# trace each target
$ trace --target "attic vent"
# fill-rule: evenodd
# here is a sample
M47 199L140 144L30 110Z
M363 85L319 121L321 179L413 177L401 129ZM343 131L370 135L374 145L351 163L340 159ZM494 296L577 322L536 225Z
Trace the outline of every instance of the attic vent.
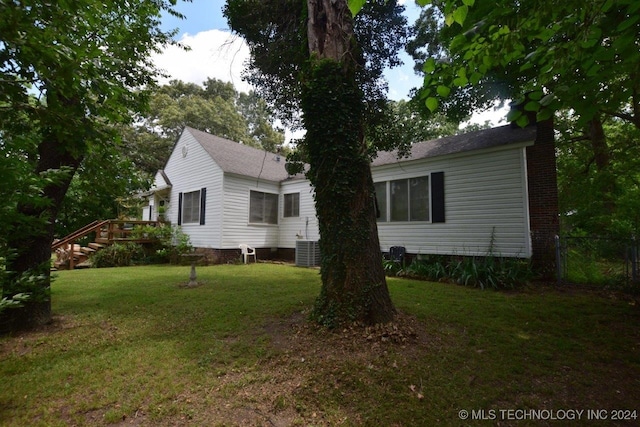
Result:
M295 262L296 266L305 267L311 267L320 265L320 252L319 243L315 241L298 240L296 243Z

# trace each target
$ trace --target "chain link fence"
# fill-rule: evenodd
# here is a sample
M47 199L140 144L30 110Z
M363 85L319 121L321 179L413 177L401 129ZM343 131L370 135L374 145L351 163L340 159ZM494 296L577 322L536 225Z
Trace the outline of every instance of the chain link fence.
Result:
M556 236L556 246L557 278L558 284L570 284L604 288L609 289L640 290L639 251L639 242L634 238L625 239L590 236L583 237L567 236Z

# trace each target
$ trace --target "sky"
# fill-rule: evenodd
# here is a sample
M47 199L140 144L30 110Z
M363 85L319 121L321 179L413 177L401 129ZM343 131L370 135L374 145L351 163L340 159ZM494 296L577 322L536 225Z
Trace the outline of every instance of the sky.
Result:
M226 0L193 0L193 2L180 1L175 8L187 18L181 20L167 14L163 18L163 30L178 29L176 40L191 48L189 52L176 47L168 47L162 54L153 56L155 64L171 77L159 81L162 85L172 79L176 79L201 85L207 78L214 78L234 84L238 91L247 92L252 88L242 80L243 65L249 56L249 49L241 38L231 32L222 11ZM385 71L385 77L389 84L389 98L393 100L408 99L410 90L421 85L422 79L413 72L413 59L404 51L401 55L404 62L403 66ZM419 15L420 10L413 0L406 0L399 3L404 3L409 24L412 24ZM490 119L496 125L502 116L494 111L474 115L472 122L483 122Z

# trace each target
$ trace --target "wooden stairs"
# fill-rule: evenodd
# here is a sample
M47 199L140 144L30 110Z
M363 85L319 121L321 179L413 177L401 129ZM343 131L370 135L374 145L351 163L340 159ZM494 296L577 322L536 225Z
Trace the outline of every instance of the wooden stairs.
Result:
M137 226L151 225L152 226L158 226L159 222L155 221L97 220L73 232L61 239L55 240L51 247L52 252L56 254L56 259L53 264L53 268L58 270L80 268L86 268L91 266L90 258L92 254L116 242L125 242L148 243L153 240L146 238L139 238L135 236L134 229ZM95 233L94 241L87 244L87 246L82 246L76 243L76 242L92 233Z

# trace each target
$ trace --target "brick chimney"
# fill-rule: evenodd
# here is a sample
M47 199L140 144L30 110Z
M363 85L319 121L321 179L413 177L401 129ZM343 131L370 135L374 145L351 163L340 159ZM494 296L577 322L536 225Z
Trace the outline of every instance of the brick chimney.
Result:
M559 232L559 213L554 133L553 120L549 120L533 123L537 128L535 144L526 148L531 239L532 247L532 263L535 272L545 278L551 278L555 273L556 264L555 251L555 237Z

